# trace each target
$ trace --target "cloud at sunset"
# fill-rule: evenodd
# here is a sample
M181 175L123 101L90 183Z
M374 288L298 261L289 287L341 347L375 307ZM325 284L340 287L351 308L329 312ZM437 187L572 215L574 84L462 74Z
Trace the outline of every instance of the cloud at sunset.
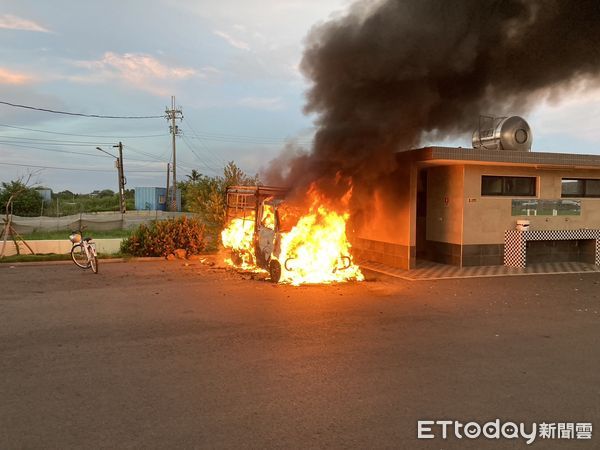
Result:
M0 29L19 30L24 31L43 32L47 33L51 31L34 21L9 14L0 14Z
M172 83L193 78L206 78L217 73L216 69L208 67L199 70L189 67L167 65L151 55L139 53L128 53L120 54L112 52L105 52L101 58L94 60L75 61L74 65L89 71L86 75L74 75L71 80L81 82L105 82L115 80L120 80L129 85L160 95L167 95Z
M32 77L26 74L13 71L0 67L0 84L16 85L20 85L25 84L32 81Z

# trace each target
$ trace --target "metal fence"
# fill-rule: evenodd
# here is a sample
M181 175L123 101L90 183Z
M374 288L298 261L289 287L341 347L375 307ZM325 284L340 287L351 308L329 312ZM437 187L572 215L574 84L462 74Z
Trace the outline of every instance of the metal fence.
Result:
M83 213L59 217L48 217L44 216L30 217L12 216L12 224L15 231L21 234L31 233L37 231L59 231L64 230L68 231L80 229L82 226L89 230L104 231L134 228L143 223L147 224L153 221L170 219L171 218L184 216L193 217L192 213L156 211L131 211L123 214L116 212Z

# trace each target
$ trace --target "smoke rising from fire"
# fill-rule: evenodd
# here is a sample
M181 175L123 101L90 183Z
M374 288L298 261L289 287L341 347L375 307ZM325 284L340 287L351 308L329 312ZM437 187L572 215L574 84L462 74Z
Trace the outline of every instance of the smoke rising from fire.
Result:
M300 69L313 83L307 94L306 113L316 113L317 130L313 149L305 154L292 148L270 165L266 178L302 189L312 181L334 180L337 173L352 178L354 185L370 190L395 168L394 152L418 146L426 136L440 139L473 131L480 114L524 113L545 95L558 92L568 83L583 79L594 79L600 71L600 3L596 0L468 0L450 1L428 0L384 0L356 3L345 16L318 25L309 32Z

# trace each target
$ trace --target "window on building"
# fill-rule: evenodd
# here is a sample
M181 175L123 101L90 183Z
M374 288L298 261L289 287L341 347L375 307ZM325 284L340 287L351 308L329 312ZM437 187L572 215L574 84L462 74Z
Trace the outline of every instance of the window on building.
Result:
M600 197L600 179L585 179L563 178L561 185L561 197Z
M482 176L481 191L481 196L536 196L536 177L524 177L502 176L486 176Z

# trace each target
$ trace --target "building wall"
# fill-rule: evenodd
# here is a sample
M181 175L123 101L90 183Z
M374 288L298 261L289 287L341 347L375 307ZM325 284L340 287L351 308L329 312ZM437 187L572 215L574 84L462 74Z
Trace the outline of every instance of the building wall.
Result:
M600 172L579 170L547 170L524 167L473 165L466 165L464 184L464 216L462 262L463 266L503 264L504 231L515 228L517 219L526 219L530 221L531 228L540 230L565 229L600 228L600 199L588 198L581 198L581 216L511 216L512 198L526 199L528 197L481 196L481 175L530 176L537 177L536 199L561 199L561 178L600 178ZM580 244L566 241L535 244L531 252L532 257L549 261L557 254L563 255L575 255ZM571 246L575 248L568 251Z
M353 254L359 260L369 260L404 269L414 268L416 264L415 233L416 205L416 167L410 163L398 168L384 185L388 185L384 192L376 193L373 199L368 220L354 233L350 237L353 248Z
M544 230L549 229L565 229L600 228L600 199L594 198L581 198L581 216L511 216L512 197L497 197L481 196L481 175L533 176L537 177L537 195L532 198L543 199L561 199L561 178L600 178L600 171L564 170L543 170L532 168L485 166L466 166L465 168L464 213L464 244L500 244L504 242L504 231L508 229L514 229L518 219L526 219L530 221L532 229Z

